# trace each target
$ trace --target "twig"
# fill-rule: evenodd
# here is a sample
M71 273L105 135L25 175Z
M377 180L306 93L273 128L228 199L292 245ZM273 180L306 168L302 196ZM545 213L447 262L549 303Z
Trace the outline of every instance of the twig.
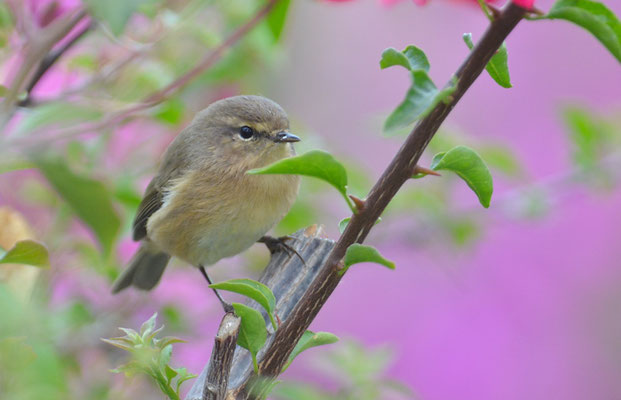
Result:
M425 148L446 117L478 76L509 34L524 16L527 11L510 2L491 24L479 42L455 74L458 80L457 87L448 102L438 104L431 112L415 126L403 145L367 197L365 208L358 213L353 215L344 232L323 264L321 271L308 290L298 302L289 318L285 320L274 336L274 340L269 346L259 364L260 376L263 381L278 376L295 345L329 297L340 281L339 265L348 247L354 243L362 243L380 215L403 184L411 178L411 174ZM235 393L235 398L246 399L253 399L257 396L251 393L257 388L257 378L253 373Z
M74 45L88 32L94 27L94 23L92 21L83 28L66 43L62 46L55 50L51 50L41 61L36 71L30 80L30 81L26 87L26 98L18 102L18 106L23 107L30 106L32 101L31 96L31 92L45 74L62 55L66 52Z
M254 16L236 30L225 40L203 59L200 63L165 87L146 97L141 103L132 105L126 108L113 113L97 122L83 124L52 132L51 136L45 140L37 139L36 144L41 145L51 141L109 128L124 121L139 112L152 107L166 100L196 77L216 63L226 51L240 40L247 33L262 21L276 4L282 0L269 0L264 7L258 10ZM30 141L26 138L13 140L10 144L13 146L21 146L28 145Z
M204 384L202 395L202 400L219 400L224 399L237 342L241 322L241 318L231 313L226 313L220 325L215 341L208 369L208 374Z
M0 130L3 130L6 125L11 118L15 110L16 99L22 91L25 82L32 70L37 64L51 49L54 45L68 34L82 19L87 14L83 9L79 9L69 14L60 17L38 32L36 36L30 37L25 52L24 60L3 101L0 105Z

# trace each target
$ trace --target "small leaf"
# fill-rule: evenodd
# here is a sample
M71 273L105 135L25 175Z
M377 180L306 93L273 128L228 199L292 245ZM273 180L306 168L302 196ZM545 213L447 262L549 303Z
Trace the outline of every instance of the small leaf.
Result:
M276 329L276 324L273 317L273 312L275 308L276 300L274 295L270 288L262 283L249 279L233 279L208 286L214 289L230 291L232 292L241 294L254 300L262 306L268 313L274 329Z
M106 254L110 253L120 227L120 220L116 213L112 204L111 196L107 188L100 182L90 178L74 174L61 160L41 159L33 161L50 184L71 207L75 213L93 232L101 245L102 251Z
M339 222L339 232L342 234L349 223L351 219L351 217L346 217ZM376 220L375 225L377 225L380 221L381 223L382 218L380 217Z
M158 314L156 311L150 318L141 325L140 331L140 335L143 339L150 335L155 330L155 326Z
M365 262L373 262L385 266L390 269L395 269L395 265L393 261L388 260L381 255L378 250L371 246L355 243L348 247L344 259L345 268L341 271L343 273L352 265Z
M448 86L441 90L438 89L425 71L421 70L415 70L411 72L412 80L412 84L401 104L392 112L385 122L384 127L385 132L390 133L407 126L424 117L439 103L447 100L457 87L455 78Z
M265 167L248 171L249 174L291 174L308 176L318 178L327 182L336 188L344 198L352 211L356 211L347 195L347 173L343 165L336 160L332 155L326 152L318 150L313 150L301 155L284 159Z
M336 335L326 332L317 332L317 333L307 330L302 336L289 356L288 361L283 369L283 373L287 369L294 359L301 353L306 350L310 348L333 343L337 342L339 339Z
M393 48L388 48L382 52L380 63L380 68L384 69L392 66L399 65L411 71L414 70L419 70L429 71L430 65L428 60L424 52L416 46L411 45L401 52L400 52Z
M490 60L486 66L486 70L492 79L498 83L501 86L505 88L511 88L512 86L510 79L508 64L508 55L505 43L504 42L501 46ZM474 46L471 33L465 33L462 38L471 51Z
M610 52L621 63L621 23L615 14L601 2L586 0L558 0L547 14L542 17L533 19L561 19L569 21L584 28L597 38Z
M349 223L351 219L351 217L346 217L340 221L338 226L339 230L340 233L342 234Z
M454 172L467 183L470 188L474 191L483 207L488 208L490 204L491 198L493 191L493 182L492 177L487 166L481 157L473 150L465 146L458 146L448 151L436 154L433 159L431 165L431 169L436 170L448 170Z
M252 356L255 372L258 372L258 366L256 357L258 352L263 346L267 338L267 331L263 317L260 312L243 304L237 303L232 303L236 314L242 319L238 339L237 341L238 345L249 350Z
M44 268L49 268L49 256L46 247L41 243L31 240L18 241L10 250L0 256L0 263L9 264L24 264Z
M276 42L280 39L285 24L290 4L290 0L283 0L277 2L272 9L266 19L266 22Z

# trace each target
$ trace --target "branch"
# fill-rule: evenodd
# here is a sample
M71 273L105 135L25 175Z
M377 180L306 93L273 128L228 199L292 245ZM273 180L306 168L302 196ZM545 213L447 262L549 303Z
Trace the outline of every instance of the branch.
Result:
M82 19L86 14L85 10L81 8L73 12L60 17L44 28L36 32L35 36L30 37L25 49L24 60L3 101L0 105L0 129L3 129L11 118L15 109L15 101L20 93L22 92L25 81L31 73L33 68L46 56L53 46L68 34Z
M63 54L67 52L74 45L87 33L94 27L94 23L90 22L85 26L73 37L62 46L55 50L51 50L41 61L37 69L26 87L26 98L18 102L17 106L26 107L32 105L32 99L30 96L32 91L45 74Z
M304 262L294 254L289 255L285 252L279 252L272 254L271 260L259 280L272 289L277 300L275 308L275 312L281 322L286 322L292 315L297 299L304 296L321 271L324 261L334 246L335 242L323 237L323 229L312 226L291 235L292 239L286 243L293 247L300 255ZM217 374L211 361L194 383L185 400L194 400L215 399L211 395L203 397L205 387L209 387L208 392L216 391L220 394L227 390L226 396L215 397L217 400L235 398L236 389L241 387L250 379L253 374L252 360L249 352L241 348L235 353L228 381L228 389L225 381L210 380L213 373ZM212 351L211 360L224 358L232 350L214 347ZM266 346L258 354L259 359L265 356L266 352L274 338L274 332L269 324ZM262 313L267 324L269 318L264 309L255 302L247 301L246 304Z
M455 74L458 81L456 89L448 102L439 104L424 118L418 122L396 155L372 189L366 201L365 208L358 213L353 215L347 227L335 246L322 264L318 274L308 288L299 299L291 314L282 324L265 350L259 364L259 376L266 379L272 379L279 375L296 343L308 327L336 287L341 278L342 260L348 247L354 243L362 243L380 215L404 183L409 180L420 157L430 140L453 108L479 75L506 38L528 11L510 2L491 24L479 42ZM234 387L235 398L244 399L256 399L256 391L263 382L253 373L240 387Z
M236 30L211 52L198 64L186 73L175 80L165 87L145 97L141 103L134 104L111 114L97 122L93 123L87 123L52 132L51 137L46 140L37 140L36 144L41 145L51 141L91 132L107 129L124 121L139 112L157 105L166 100L206 70L215 64L221 58L225 51L234 45L240 40L251 30L263 20L271 10L280 0L268 0L264 7L258 10L254 16ZM26 138L24 139L17 139L10 142L11 146L21 146L28 145L31 139Z
M201 396L205 400L216 400L223 399L228 385L229 377L237 342L241 321L242 319L231 313L226 313L223 319L216 336L211 358L207 370L207 374Z

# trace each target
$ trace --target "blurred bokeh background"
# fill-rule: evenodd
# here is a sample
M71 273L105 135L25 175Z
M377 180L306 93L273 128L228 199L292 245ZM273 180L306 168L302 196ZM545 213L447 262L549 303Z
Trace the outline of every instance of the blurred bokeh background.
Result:
M320 147L346 163L352 191L363 198L399 147L404 135L383 136L382 121L402 99L410 81L406 72L397 68L379 70L379 57L384 48L414 44L425 51L431 63L430 76L439 84L447 81L468 53L461 34L471 31L476 42L488 23L475 1L430 0L424 7L409 1L326 1L292 0L281 34L263 22L229 48L220 60L156 106L124 112L188 71L257 12L261 1L150 0L141 2L122 32L92 23L87 16L70 33L86 32L46 73L30 95L16 93L24 107L4 109L0 153L0 230L19 224L13 240L34 237L49 246L52 268L40 272L35 283L0 286L0 396L4 399L97 399L162 398L155 387L141 376L130 380L108 372L128 357L99 340L117 335L117 326L136 328L156 311L166 333L186 340L174 347L172 363L198 374L207 361L221 314L220 306L195 270L175 261L153 293L126 292L112 297L108 287L136 248L128 233L135 210L166 146L197 112L218 98L240 93L262 94L280 103L290 115L293 132L302 137L298 152ZM352 268L310 328L341 336L341 342L300 356L285 375L281 398L364 398L481 399L621 399L621 246L621 189L621 76L619 64L596 39L577 27L561 21L523 21L507 40L512 89L502 89L484 73L460 102L423 156L427 165L435 153L463 143L477 150L491 167L495 188L490 209L482 209L465 184L449 174L412 181L401 191L366 241L398 264L395 272L367 264ZM0 2L2 83L9 88L25 65L36 33L85 5L76 0L32 0ZM282 235L315 223L325 225L330 237L338 238L338 221L349 214L338 194L319 181L304 179L298 203L275 231ZM236 258L219 261L210 271L214 281L258 275L270 256L259 244ZM78 212L63 192L82 182L89 189L99 188L106 200ZM83 213L108 219L100 235L83 223ZM553 1L541 0L535 6L546 11ZM603 1L619 15L619 2ZM104 2L86 1L95 11Z

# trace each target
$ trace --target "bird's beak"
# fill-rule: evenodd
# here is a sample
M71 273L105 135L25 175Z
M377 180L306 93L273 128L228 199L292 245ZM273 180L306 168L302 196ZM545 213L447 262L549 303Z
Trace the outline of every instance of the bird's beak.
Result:
M297 142L301 140L298 136L295 135L285 131L278 133L274 138L274 142L279 143Z

